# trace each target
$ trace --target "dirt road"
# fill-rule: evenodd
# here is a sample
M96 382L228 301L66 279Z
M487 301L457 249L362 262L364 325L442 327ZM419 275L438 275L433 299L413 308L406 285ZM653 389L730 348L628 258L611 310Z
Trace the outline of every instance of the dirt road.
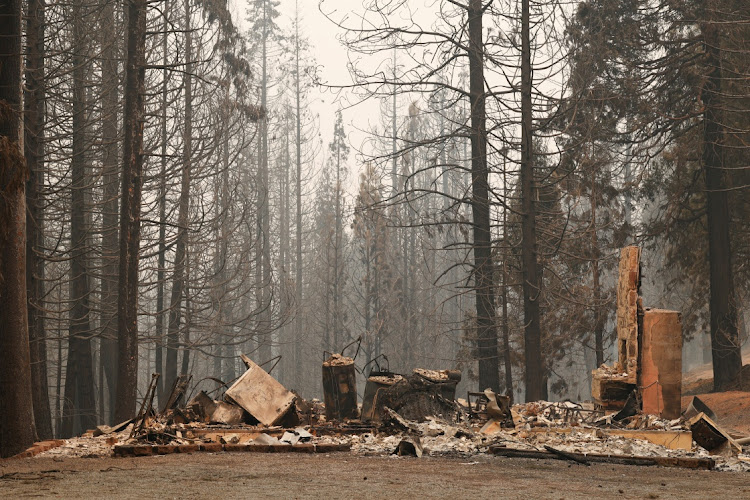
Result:
M506 459L483 455L470 458L429 458L359 457L344 453L321 456L278 454L203 454L175 455L135 458L26 459L0 463L0 491L5 498L31 497L90 498L343 498L379 499L384 498L512 498L535 499L634 498L687 499L750 498L750 475L742 473L695 471L680 469L593 464L589 467L557 461Z

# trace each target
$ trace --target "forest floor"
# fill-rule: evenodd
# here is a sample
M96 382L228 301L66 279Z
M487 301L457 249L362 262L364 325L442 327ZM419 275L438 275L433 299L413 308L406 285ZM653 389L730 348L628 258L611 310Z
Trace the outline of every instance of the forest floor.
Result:
M683 395L697 395L709 393L713 390L713 377L712 364L708 363L694 368L687 373L683 373L682 386L682 391ZM750 391L750 350L747 350L743 355L742 381L740 385L733 389L744 391Z
M507 458L479 455L468 458L425 457L420 459L401 457L361 457L342 452L328 455L224 453L214 454L201 453L132 458L38 458L0 462L0 490L5 498L44 497L71 498L385 498L542 498L546 499L629 498L675 499L698 498L750 498L750 484L747 473L701 471L672 468L593 464L589 467L562 461Z
M682 403L683 409L687 407L692 396L697 396L710 408L714 411L719 418L718 422L725 430L742 435L750 435L750 352L746 352L743 357L743 364L741 382L734 390L725 392L717 393L712 392L713 388L713 376L711 364L696 368L683 375L683 394Z

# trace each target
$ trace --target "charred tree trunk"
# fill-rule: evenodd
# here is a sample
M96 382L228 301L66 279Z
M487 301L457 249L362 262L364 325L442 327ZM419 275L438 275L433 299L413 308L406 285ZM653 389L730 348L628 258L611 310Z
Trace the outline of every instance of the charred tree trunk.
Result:
M295 366L300 367L302 363L302 315L303 293L302 270L302 227L301 164L301 89L299 59L300 52L298 22L295 30L295 70L296 112L295 122L296 132L296 183L295 190L296 202L295 229L296 237L295 266L296 305L297 309L295 325ZM302 371L298 368L295 373L295 386L300 387L302 380Z
M177 232L175 256L175 265L173 274L167 340L166 372L165 388L171 388L177 376L177 369L180 323L182 318L182 302L184 298L186 261L187 253L187 233L192 155L192 58L192 36L190 18L190 0L185 0L185 11L186 21L185 30L186 52L186 70L184 74L185 112L181 180L181 187L178 210Z
M168 143L167 126L167 98L169 71L167 67L168 53L168 38L167 34L169 23L168 17L169 7L169 0L164 1L163 23L162 56L165 67L162 73L161 104L161 121L160 125L161 147L159 195L158 201L159 219L159 231L158 254L156 317L155 324L156 335L155 348L155 371L161 374L164 373L164 310L166 250L166 205L167 147ZM163 407L165 395L165 377L161 376L158 381L157 393L159 405Z
M88 193L86 174L87 149L86 140L86 104L85 82L87 65L83 27L84 12L80 2L76 1L72 6L73 41L73 73L71 188L71 217L70 221L71 243L70 300L68 354L65 379L65 397L63 409L62 437L71 437L80 430L90 429L96 427L96 411L91 343L90 306L90 286L88 264L88 231L86 220Z
M510 244L508 236L508 209L504 206L503 213L503 247L502 278L502 291L501 295L503 320L502 327L503 353L505 384L506 394L513 394L512 357L511 353L508 311L508 267ZM507 175L507 166L504 158L503 163L503 188L504 200L508 200L509 193Z
M479 389L491 388L494 392L499 390L499 369L497 333L495 317L495 299L491 250L489 193L487 157L487 145L483 64L484 60L482 21L483 13L481 0L470 0L468 8L469 34L469 62L471 117L471 154L473 234L474 269L473 273L476 302L477 350L479 361Z
M262 306L261 313L262 333L258 339L259 345L259 358L262 363L271 358L271 333L272 309L271 304L272 296L270 289L272 285L271 270L270 247L271 242L270 233L270 213L268 149L268 114L266 112L261 120L259 160L261 182L260 183L260 196L261 202L259 214L260 224L260 238L257 242L261 245L262 279L261 288ZM267 70L268 57L267 46L269 15L267 11L268 5L264 1L263 12L264 17L262 45L262 69L261 102L262 109L267 110L268 79Z
M44 74L44 34L45 8L43 0L29 0L26 21L25 113L24 153L30 177L26 185L26 201L27 205L26 222L27 233L26 252L27 265L26 270L26 281L28 301L28 318L34 415L38 438L44 440L53 438L53 434L49 400L47 372L46 337L43 309L45 266L42 254L44 245L43 204L41 197L44 184L44 125L45 103Z
M738 326L738 313L734 286L729 225L730 219L727 189L729 185L725 179L723 144L724 132L722 124L720 95L722 86L721 37L718 24L711 22L712 13L707 11L707 19L701 27L704 39L705 63L709 70L702 93L704 107L703 120L703 164L707 193L708 252L710 271L710 311L712 356L714 377L714 391L726 390L738 377L742 369L741 350Z
M138 301L138 273L140 238L140 218L143 160L142 146L143 142L145 59L146 13L147 0L130 0L128 8L124 127L124 136L120 225L120 240L118 298L118 364L115 421L131 419L135 410L137 390L138 345L137 309Z
M219 318L222 331L222 337L224 344L223 376L225 381L235 380L235 362L236 358L234 345L232 304L227 283L227 269L229 252L228 241L230 237L228 215L230 208L230 199L229 174L230 166L229 143L229 129L227 125L224 132L223 143L223 166L221 176L221 204L222 222L220 232L220 263L221 267L220 276L220 303L221 313ZM227 103L230 96L227 95Z
M591 238L592 278L594 313L594 332L596 363L597 368L601 366L604 362L604 330L606 319L602 302L601 293L599 260L600 256L597 227L597 204L596 175L593 171L591 174L591 190L590 195L591 217Z
M106 409L109 422L113 424L117 381L117 321L118 225L118 189L119 179L118 156L118 50L115 9L112 0L102 0L101 9L102 79L102 91L101 98L102 118L101 129L103 148L103 156L102 160L104 201L102 219L102 279L101 283L102 305L102 328L100 348L101 367L105 375L107 388L107 402Z
M0 3L0 32L3 38L3 58L0 67L0 304L0 350L3 360L0 370L0 457L8 457L22 451L33 443L36 437L32 397L25 273L25 223L26 219L25 192L25 183L28 177L21 144L21 32L22 2L18 0L6 0Z
M541 349L540 301L541 288L539 268L537 257L536 226L536 189L534 177L534 171L531 93L532 91L529 0L522 0L522 17L521 36L522 40L521 85L522 128L521 151L522 243L521 243L524 307L525 370L526 401L542 400L546 391L544 387L545 383L544 367Z
M190 372L189 366L190 362L190 337L191 315L190 288L189 289L190 278L189 271L190 271L189 248L189 243L186 244L185 259L185 279L184 283L185 317L185 326L183 330L183 354L181 362L181 369L180 373L184 375Z

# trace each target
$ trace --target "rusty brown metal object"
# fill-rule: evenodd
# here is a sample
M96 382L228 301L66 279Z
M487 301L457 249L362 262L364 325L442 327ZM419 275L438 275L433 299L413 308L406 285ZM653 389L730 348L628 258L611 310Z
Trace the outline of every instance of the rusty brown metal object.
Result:
M364 422L375 421L379 421L379 417L374 410L374 401L378 390L390 387L404 378L402 376L391 372L374 371L370 373L366 383L363 396L361 420Z
M702 412L689 420L688 424L692 433L693 440L712 454L717 455L732 455L742 452L742 447L711 419Z
M444 398L445 384L453 385L453 390L455 390L454 380L444 383L434 383L418 375L408 375L391 387L378 389L373 404L375 414L382 416L385 408L389 408L408 420L421 422L430 417L437 417L446 420L455 420L457 413L456 401Z
M354 359L334 354L322 364L322 377L326 420L335 420L354 419L358 418L356 376Z

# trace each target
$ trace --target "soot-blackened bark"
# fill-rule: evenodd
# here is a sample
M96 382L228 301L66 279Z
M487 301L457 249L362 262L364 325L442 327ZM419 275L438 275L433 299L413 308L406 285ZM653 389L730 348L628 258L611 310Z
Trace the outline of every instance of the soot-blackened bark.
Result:
M702 26L706 58L705 63L709 70L702 93L704 107L703 122L703 164L707 193L707 221L709 242L711 343L715 391L725 390L738 378L742 366L736 297L734 287L729 226L730 220L727 186L725 175L722 145L724 133L721 121L721 104L718 98L721 92L722 76L721 68L720 37L718 25L706 20Z
M34 442L36 435L34 423L29 346L25 263L25 225L26 219L25 186L28 174L20 144L21 102L21 30L22 0L5 0L0 3L0 29L3 57L0 66L0 305L0 351L2 358L0 365L0 457L8 457L22 451Z
M522 20L521 33L522 43L521 66L521 123L522 127L521 150L521 173L522 238L521 247L524 306L524 338L526 401L532 401L543 399L546 392L544 368L541 349L540 299L541 291L541 282L537 254L535 193L532 118L532 105L531 94L532 90L529 0L522 0Z
M53 434L48 391L46 341L43 307L45 266L42 256L44 227L43 222L44 211L41 197L44 184L44 172L43 161L45 92L44 87L44 31L45 5L42 0L29 0L27 5L26 26L26 57L24 103L25 118L24 143L24 153L30 177L26 185L26 201L27 205L26 222L27 233L26 252L26 280L28 304L28 319L34 415L38 438L43 440L52 438Z
M146 12L147 0L131 0L128 5L127 42L124 120L124 134L120 225L120 242L118 296L118 363L115 420L122 421L133 417L135 410L137 390L138 345L137 311L138 297L138 272L140 237L140 218L143 160L142 146L143 142L144 104Z
M487 158L487 144L483 61L482 0L471 0L468 7L469 29L470 98L471 104L471 147L472 151L471 164L472 186L473 242L474 264L473 274L476 302L477 349L479 368L479 389L490 388L494 391L500 391L497 328L495 317L495 294L493 266L491 252L489 189Z

